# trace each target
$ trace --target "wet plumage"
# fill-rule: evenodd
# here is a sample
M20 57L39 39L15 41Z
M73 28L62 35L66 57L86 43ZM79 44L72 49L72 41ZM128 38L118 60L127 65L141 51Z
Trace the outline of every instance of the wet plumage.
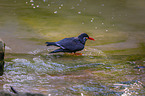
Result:
M94 39L90 37L85 33L80 34L78 37L65 38L57 42L46 42L47 46L52 46L50 45L56 46L61 48L55 50L49 53L65 52L69 52L70 53L74 52L75 54L76 51L80 51L84 49L85 43L87 40L87 39L94 40Z

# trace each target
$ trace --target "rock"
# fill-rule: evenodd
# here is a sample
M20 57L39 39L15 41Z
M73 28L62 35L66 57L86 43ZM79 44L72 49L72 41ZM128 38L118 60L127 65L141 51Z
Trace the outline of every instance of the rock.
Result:
M4 57L5 49L5 45L1 39L0 40L0 76L4 75L3 74L4 66Z
M4 57L5 45L1 39L0 40L0 59L1 61L4 60Z
M42 94L36 93L21 93L17 94L11 93L10 92L0 91L0 96L47 96Z
M10 89L12 93L9 93L11 92L1 90L0 92L0 96L47 96L39 93L24 93L18 92L11 86L10 85ZM49 95L48 94L48 96L49 96Z
M18 96L16 94L12 94L4 91L0 91L0 96Z

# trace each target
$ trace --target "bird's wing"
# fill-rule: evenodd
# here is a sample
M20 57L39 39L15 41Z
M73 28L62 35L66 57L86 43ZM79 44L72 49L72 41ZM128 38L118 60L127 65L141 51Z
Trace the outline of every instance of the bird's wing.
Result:
M79 48L80 46L81 48L79 39L75 37L70 37L72 38L66 38L61 40L55 43L63 49L67 49L71 51L73 51Z

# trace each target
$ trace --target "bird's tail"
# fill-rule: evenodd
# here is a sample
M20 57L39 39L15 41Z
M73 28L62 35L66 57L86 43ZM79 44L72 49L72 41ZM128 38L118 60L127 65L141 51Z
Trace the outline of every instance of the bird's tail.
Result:
M56 46L56 43L54 42L48 42L44 43L48 45L45 46L51 46L52 45Z
M63 52L64 50L60 48L61 49L57 49L49 53L50 55L52 53Z

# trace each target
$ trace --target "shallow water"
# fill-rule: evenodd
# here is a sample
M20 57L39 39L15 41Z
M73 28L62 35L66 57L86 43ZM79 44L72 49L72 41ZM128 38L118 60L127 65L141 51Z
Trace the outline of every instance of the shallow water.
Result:
M45 55L41 54L36 56L35 55L30 58L28 58L28 56L24 58L12 58L8 63L8 60L5 64L5 71L3 76L1 76L1 80L3 87L3 89L9 91L9 86L13 86L17 91L24 92L39 92L45 94L51 94L55 96L57 95L60 96L60 95L65 96L75 96L83 94L87 96L94 95L120 96L120 95L124 96L125 94L134 95L140 96L144 94L144 79L145 69L135 69L133 68L137 65L136 64L132 64L132 62L122 61L118 59L114 60L115 59L106 59L106 57L99 57L91 56L93 57L85 56L71 56L66 54L60 55L53 55L55 56Z
M0 3L1 16L0 21L0 38L2 38L6 44L5 69L3 76L0 76L0 89L9 91L11 85L18 91L21 92L30 92L47 94L62 96L93 96L97 95L104 96L104 95L111 96L142 96L145 94L144 90L145 84L145 68L144 70L145 62L145 31L144 24L145 26L144 0L140 0L137 2L134 0L123 0L119 1L113 0L108 1L102 0L90 0L92 1L84 0L37 0L38 1L32 0L1 0ZM84 50L80 52L84 54L81 56L76 56L68 54L59 53L51 55L47 53L57 48L55 47L46 47L44 43L47 41L56 41L66 37L76 36L84 32L88 33L92 37L97 41L88 41Z

